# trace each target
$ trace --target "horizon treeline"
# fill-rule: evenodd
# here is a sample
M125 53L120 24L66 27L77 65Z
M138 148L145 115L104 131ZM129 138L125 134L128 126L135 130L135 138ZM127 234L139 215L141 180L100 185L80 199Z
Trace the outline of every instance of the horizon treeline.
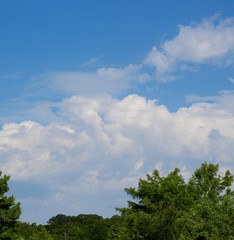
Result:
M4 194L9 191L8 184L9 176L0 174L0 239L5 240L99 240L143 240L194 240L229 240L234 239L234 192L232 188L234 177L228 169L223 175L219 175L219 164L209 164L205 162L196 170L187 182L180 173L180 169L176 168L165 177L160 176L159 170L154 170L152 174L147 174L145 179L139 179L138 188L125 188L126 193L130 195L132 199L126 208L117 208L119 215L115 215L109 218L104 218L96 214L80 214L76 216L69 216L62 214L51 217L45 225L39 225L22 222L18 220L21 213L20 204L16 203L13 196L8 197Z

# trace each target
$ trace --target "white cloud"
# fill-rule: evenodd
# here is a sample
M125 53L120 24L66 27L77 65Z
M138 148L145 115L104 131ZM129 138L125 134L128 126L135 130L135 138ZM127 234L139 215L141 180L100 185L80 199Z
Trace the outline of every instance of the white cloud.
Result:
M190 68L190 64L212 63L219 63L223 61L230 64L234 51L234 18L228 18L220 21L215 17L213 18L204 20L200 23L194 23L189 26L184 26L180 25L178 35L172 39L167 41L162 44L161 48L153 47L151 51L146 58L145 63L155 67L157 75L159 80L164 81L172 80L175 78L170 74L177 70L185 70Z
M134 83L144 83L151 78L149 74L143 71L146 65L151 65L156 68L158 79L165 81L174 79L173 72L177 70L187 70L191 67L190 63L203 63L221 60L227 60L234 50L234 19L226 19L217 23L213 20L205 20L200 24L194 24L190 26L180 26L178 35L171 40L164 43L161 48L154 47L143 64L131 65L121 68L100 68L93 72L57 72L39 76L44 89L44 83L49 80L49 87L74 95L57 103L49 102L40 102L21 114L37 121L21 121L4 124L0 132L0 158L1 170L11 175L12 180L36 182L53 192L39 201L30 196L21 199L23 205L26 209L26 215L30 215L28 205L40 206L41 215L48 217L61 212L72 214L76 212L87 212L87 210L101 214L103 209L112 213L124 197L120 193L126 187L135 185L139 178L157 168L162 172L166 173L175 167L180 167L187 177L194 165L199 166L202 161L209 161L222 163L222 168L228 168L234 171L232 158L234 154L234 95L232 91L222 91L219 96L205 97L190 96L192 103L191 107L179 109L175 112L170 112L166 106L158 104L157 100L149 100L138 95L129 95L122 99L116 99L105 93L113 95L125 92L133 87ZM95 63L95 58L82 67ZM101 199L98 207L97 199ZM5 76L6 79L13 76ZM39 82L37 77L35 83ZM229 80L233 82L231 76Z
M32 79L38 92L38 82L41 84L39 94L54 94L54 90L58 95L58 90L69 95L73 95L82 94L80 95L108 94L117 96L119 94L123 95L132 90L139 84L143 84L155 78L154 69L156 70L156 79L159 81L168 81L175 80L179 72L194 70L200 64L231 64L233 59L234 47L234 18L229 18L222 20L216 17L210 19L206 19L199 23L193 23L187 26L180 25L178 33L175 37L170 40L164 42L160 47L154 46L144 59L139 64L132 64L122 67L107 67L97 68L96 70L55 72L39 75ZM98 61L95 57L80 67L83 68ZM38 94L34 91L29 90L34 94ZM230 76L229 81L234 82Z
M84 72L80 71L74 72L60 72L52 73L45 75L39 77L44 80L46 79L50 81L53 88L64 91L71 94L101 94L105 93L112 94L118 94L123 92L132 88L134 82L145 82L150 76L146 73L140 73L140 65L133 65L131 64L127 66L122 68L116 68L112 67L106 68L99 68L93 72Z
M47 198L48 205L46 209L52 208L54 212L59 211L61 199L68 203L68 211L72 211L69 206L77 206L77 210L85 212L87 205L83 198L92 196L104 198L110 192L121 191L126 187L135 185L138 179L151 171L157 166L165 173L176 166L181 167L185 172L189 172L194 164L198 167L202 161L218 162L224 167L233 169L234 119L234 95L230 93L215 97L211 103L200 101L193 104L188 108L181 108L176 112L171 112L163 105L158 105L156 100L149 100L137 95L130 95L120 101L109 96L89 97L74 96L66 99L56 106L60 109L54 113L51 109L51 113L56 115L51 122L45 125L32 121L5 124L0 132L1 169L11 175L12 179L18 181L34 181L54 191L54 197ZM114 211L115 206L108 203ZM101 204L99 210L105 208Z

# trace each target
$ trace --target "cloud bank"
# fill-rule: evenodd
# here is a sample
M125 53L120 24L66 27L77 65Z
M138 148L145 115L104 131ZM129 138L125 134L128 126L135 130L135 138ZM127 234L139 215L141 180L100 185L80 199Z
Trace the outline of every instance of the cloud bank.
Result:
M145 59L137 64L130 64L124 67L107 67L99 68L95 71L55 72L40 75L31 80L34 84L28 86L29 91L27 102L30 107L23 109L17 116L17 123L13 121L4 122L0 131L0 144L1 170L11 175L12 181L28 191L24 194L20 191L18 200L23 204L24 219L33 222L39 219L32 219L32 212L37 208L42 222L59 213L72 214L89 212L104 215L113 215L115 207L120 207L126 197L122 189L136 184L139 178L157 168L164 174L178 166L186 176L204 161L221 163L224 169L228 168L234 173L233 161L234 151L234 95L232 90L221 91L219 96L200 97L194 96L187 97L192 102L190 107L181 107L175 112L170 112L165 105L159 104L157 100L134 94L128 94L135 91L136 85L148 88L154 84L147 85L149 80L164 81L175 80L179 72L191 70L195 66L204 64L225 65L232 63L234 47L234 18L223 19L213 18L186 26L180 26L177 36L165 42L159 47L153 47ZM28 103L31 96L38 97L38 102ZM42 102L42 95L51 100ZM233 78L231 73L228 79L233 84ZM88 64L98 60L92 59ZM39 191L30 191L34 189L39 189ZM9 75L2 78L8 79Z
M232 104L227 105L226 101L233 103L234 95L224 95L209 100L210 102L200 101L193 104L188 108L181 108L175 112L171 112L163 105L158 105L157 100L150 100L138 95L130 95L120 100L109 96L89 97L73 96L65 99L56 106L56 112L51 105L49 110L54 117L53 121L45 125L32 121L5 124L0 132L0 142L1 166L3 171L11 175L13 181L31 181L53 191L51 196L43 200L45 202L44 211L51 216L64 208L67 203L65 212L69 211L86 212L88 208L92 212L92 206L96 207L93 211L101 214L104 208L112 214L116 205L120 203L116 197L116 201L106 202L99 206L95 205L96 198L102 197L106 200L120 192L126 187L135 185L140 177L144 177L146 173L150 173L154 168L158 168L163 172L167 172L176 166L181 167L185 174L203 161L221 162L223 166L233 170L234 140L234 109ZM25 205L28 199L21 199ZM37 204L38 200L30 199Z

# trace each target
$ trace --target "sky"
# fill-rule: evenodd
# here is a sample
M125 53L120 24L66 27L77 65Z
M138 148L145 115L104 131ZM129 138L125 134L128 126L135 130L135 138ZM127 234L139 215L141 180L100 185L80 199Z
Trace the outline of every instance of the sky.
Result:
M176 167L181 168L181 173L187 180L203 161L220 165L220 175L228 169L234 172L234 2L230 0L180 0L176 1L162 0L72 0L66 1L56 0L2 0L0 6L0 168L3 173L10 175L10 191L21 204L22 210L21 220L26 222L45 223L52 217L58 214L74 215L90 213L110 217L118 213L114 208L127 206L128 197L123 188L137 186L138 180L158 169L163 177Z

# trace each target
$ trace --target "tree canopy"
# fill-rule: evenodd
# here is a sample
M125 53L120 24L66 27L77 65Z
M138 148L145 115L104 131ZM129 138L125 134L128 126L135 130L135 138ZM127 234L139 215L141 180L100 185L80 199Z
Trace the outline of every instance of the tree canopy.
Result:
M8 182L10 178L10 177L6 175L2 175L2 172L0 172L0 239L3 240L12 240L17 239L18 235L17 234L17 225L21 212L21 208L19 203L15 203L15 198L12 196L8 196L6 195L9 190Z
M148 175L146 180L140 179L137 188L128 188L124 190L132 197L134 201L128 201L128 208L122 208L118 209L122 214L125 220L125 229L119 237L119 239L144 239L151 240L156 239L160 240L187 239L234 239L234 192L230 189L233 182L233 175L227 170L223 176L219 175L219 166L213 164L203 163L200 168L196 170L187 183L180 174L180 170L177 168L165 177L160 176L159 172L155 170L152 175Z

